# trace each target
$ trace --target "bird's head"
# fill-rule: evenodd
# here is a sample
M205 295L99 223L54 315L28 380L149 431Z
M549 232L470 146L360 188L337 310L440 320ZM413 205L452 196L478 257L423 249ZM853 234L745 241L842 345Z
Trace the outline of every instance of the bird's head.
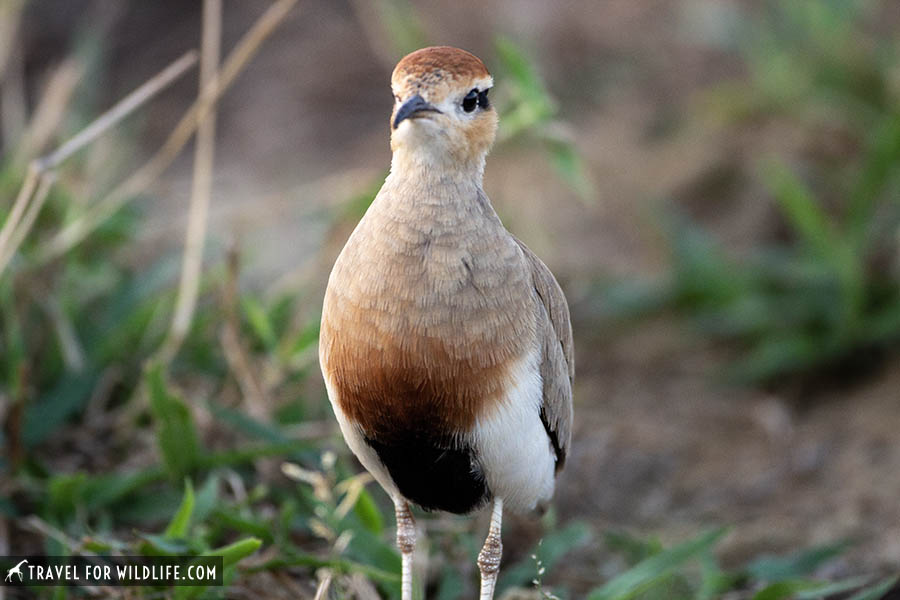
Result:
M440 46L420 49L404 57L394 69L391 81L394 103L391 119L391 146L396 161L432 168L456 170L483 169L484 159L494 140L497 127L497 115L488 98L488 93L493 83L492 77L480 59L468 52L452 47Z

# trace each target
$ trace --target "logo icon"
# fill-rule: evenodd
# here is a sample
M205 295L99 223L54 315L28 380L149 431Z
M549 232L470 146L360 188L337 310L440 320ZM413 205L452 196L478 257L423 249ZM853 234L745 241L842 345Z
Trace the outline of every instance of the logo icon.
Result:
M8 570L5 581L12 581L11 578L13 574L18 575L20 582L24 581L22 572L20 568L23 564L28 563L28 559L24 559L15 566Z

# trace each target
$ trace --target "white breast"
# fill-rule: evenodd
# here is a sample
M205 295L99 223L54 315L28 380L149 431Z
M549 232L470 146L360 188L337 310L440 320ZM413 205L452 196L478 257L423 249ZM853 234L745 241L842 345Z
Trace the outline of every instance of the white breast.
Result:
M553 495L555 479L555 455L540 416L543 399L543 387L539 369L539 353L536 349L511 369L511 379L514 383L501 402L477 420L472 436L477 455L482 465L488 485L495 496L503 499L504 507L514 512L526 512L534 510L538 504L549 500Z

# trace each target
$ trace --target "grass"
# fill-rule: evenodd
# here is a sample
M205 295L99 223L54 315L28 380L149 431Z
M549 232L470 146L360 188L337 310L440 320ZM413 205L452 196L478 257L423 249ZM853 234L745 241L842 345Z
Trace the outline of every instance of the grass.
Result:
M756 600L801 599L806 600L830 598L849 592L854 600L866 598L880 598L897 583L897 577L889 578L864 585L864 579L855 578L834 582L828 582L810 578L809 574L841 553L842 547L827 547L815 548L784 557L764 556L735 569L722 570L713 553L714 545L726 534L726 530L720 528L703 533L694 538L665 549L656 541L644 541L620 534L608 536L608 543L622 553L632 566L588 594L588 600L628 600L634 598L651 599L655 598L708 599L732 596ZM690 563L695 563L697 569L689 570Z
M872 5L858 2L772 3L759 19L746 25L740 36L749 81L718 86L707 95L709 106L731 127L757 126L768 121L796 131L814 148L843 140L838 150L761 158L745 179L756 182L773 206L784 232L783 240L762 243L747 253L736 256L715 239L715 235L678 214L667 213L662 225L670 260L669 270L657 281L622 282L607 289L606 305L615 317L638 317L667 311L684 320L702 338L733 349L727 374L731 379L752 384L815 378L827 372L849 373L877 365L880 358L896 352L900 338L900 278L896 269L900 223L900 114L889 61L900 49L893 37L873 35L865 8Z
M181 588L163 593L167 597L312 596L317 589L337 597L375 595L399 597L399 558L392 541L391 507L367 474L359 474L335 427L323 391L314 381L319 299L300 291L267 296L240 286L241 254L236 248L193 275L196 293L175 285L184 257L167 255L138 268L128 256L142 221L131 201L147 190L213 109L212 99L221 96L279 20L278 13L268 13L225 59L200 96L157 155L122 183L93 191L102 200L88 204L80 195L78 181L113 181L117 173L98 172L93 137L56 154L44 197L36 184L21 205L21 218L34 214L0 275L0 367L4 412L0 466L0 518L17 554L224 555L226 567L225 588ZM542 541L518 562L507 561L501 572L500 591L523 587L545 597L572 597L568 584L546 584L572 552L592 553L598 566L590 599L747 597L762 600L855 594L854 600L879 597L894 582L857 579L828 582L814 576L844 547L817 548L786 557L767 557L727 570L715 559L715 545L726 533L720 528L670 546L620 533L599 534L589 523L544 521ZM593 193L584 165L569 137L559 132L555 106L530 58L508 39L497 42L504 141L529 137L541 141L564 181L585 198ZM432 597L448 600L470 596L475 584L472 566L482 539L469 520L445 519L429 535L434 572L418 585ZM830 245L815 241L826 229L803 185L782 169L772 183L801 232L809 237L809 258L832 257ZM88 125L88 117L77 112L71 99L92 82L66 77L71 88L54 95L67 100L48 114L71 115L29 129L49 131L44 142L67 138L69 122ZM14 198L29 176L15 149L7 148L0 170L0 198ZM184 293L195 306L179 324L172 347L173 315ZM727 268L699 263L680 280L727 272ZM46 598L82 597L84 590L61 588L36 591ZM875 161L860 190L879 189L881 159ZM700 261L720 256L698 242L684 250ZM348 201L350 219L371 201L372 193ZM15 203L3 201L0 220L11 224ZM136 588L130 597L159 598L161 590ZM842 272L843 251L834 251L834 277ZM402 11L394 13L392 28L403 28ZM115 148L127 147L127 137L115 137ZM836 292L854 298L850 284ZM285 12L291 6L283 1L272 6ZM105 126L96 133L119 135ZM882 152L876 139L872 156Z

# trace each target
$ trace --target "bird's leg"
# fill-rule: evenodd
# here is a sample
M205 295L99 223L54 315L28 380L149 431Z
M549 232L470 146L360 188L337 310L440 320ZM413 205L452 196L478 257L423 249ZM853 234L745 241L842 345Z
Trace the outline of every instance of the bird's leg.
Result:
M412 562L416 539L415 521L406 501L395 497L394 501L397 527L397 546L401 553L402 561L401 594L402 600L412 600Z
M501 530L502 514L502 498L496 498L494 502L489 531L485 542L478 556L477 562L481 576L480 600L492 600L499 570L502 552Z

